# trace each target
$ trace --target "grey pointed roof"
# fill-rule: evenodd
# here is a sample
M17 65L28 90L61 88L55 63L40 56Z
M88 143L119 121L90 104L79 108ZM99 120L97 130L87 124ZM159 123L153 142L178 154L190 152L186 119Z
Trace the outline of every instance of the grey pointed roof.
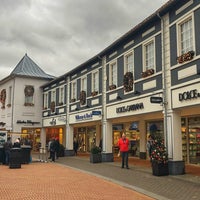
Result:
M30 57L26 54L25 55L20 61L11 73L10 75L12 75L27 76L39 78L54 79L55 77L45 73Z

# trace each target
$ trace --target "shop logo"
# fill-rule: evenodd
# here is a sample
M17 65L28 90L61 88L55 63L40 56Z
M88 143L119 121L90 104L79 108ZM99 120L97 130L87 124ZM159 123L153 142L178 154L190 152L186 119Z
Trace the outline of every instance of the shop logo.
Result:
M139 110L144 108L144 107L143 103L137 103L139 104L135 104L121 107L117 108L116 109L116 113L120 113L134 111Z
M87 114L89 113L87 113L83 115L76 115L75 118L77 121L88 120L92 119L92 113Z
M53 118L52 121L49 122L51 126L52 125L56 125L56 119Z
M186 91L188 92L179 93L179 101L188 100L192 99L196 99L196 98L200 97L200 93L197 92L197 89L193 89L195 90Z

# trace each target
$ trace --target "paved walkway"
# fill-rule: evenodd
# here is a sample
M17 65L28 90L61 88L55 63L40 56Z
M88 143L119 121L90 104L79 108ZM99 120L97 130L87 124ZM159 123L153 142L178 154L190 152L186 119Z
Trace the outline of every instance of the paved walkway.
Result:
M114 199L125 200L123 199L132 200L152 200L152 198L121 186L117 184L87 173L82 172L79 170L73 169L65 165L58 164L54 163L50 163L32 162L32 163L23 165L18 169L11 169L7 166L3 165L0 166L1 171L0 180L0 199L5 200L63 200L67 199L71 200L75 199L88 200L107 200Z
M65 165L96 176L112 182L141 193L151 197L155 199L164 200L189 200L196 199L200 200L200 167L196 167L196 171L198 175L190 174L181 175L177 176L164 176L160 177L154 176L153 177L151 169L148 165L150 166L148 162L144 161L145 165L142 165L141 160L130 160L129 166L130 168L129 170L120 168L121 165L120 162L99 163L95 164L90 163L88 157L63 157L65 158L60 158L55 162L60 164ZM136 164L134 166L133 162L140 163L140 165ZM190 169L187 165L187 170Z
M177 176L170 176L160 177L152 176L151 172L151 168L142 164L140 160L134 163L130 161L130 170L120 168L120 163L117 161L110 163L102 163L94 164L90 163L88 157L78 156L76 157L63 157L58 159L55 163L47 162L38 162L38 158L34 157L32 163L22 165L21 169L11 169L7 166L3 165L0 166L1 171L0 178L0 199L11 200L36 200L60 200L67 199L71 200L75 199L88 200L101 200L113 199L122 200L149 200L154 199L165 200L169 199L184 200L200 199L199 190L200 192L200 176L188 174Z

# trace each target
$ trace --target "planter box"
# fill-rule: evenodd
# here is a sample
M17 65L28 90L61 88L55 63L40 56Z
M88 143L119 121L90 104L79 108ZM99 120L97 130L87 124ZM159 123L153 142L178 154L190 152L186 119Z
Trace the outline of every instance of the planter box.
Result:
M152 174L156 176L165 176L169 175L168 163L162 163L152 162Z
M102 158L101 154L90 154L90 162L93 163L101 163L102 162Z

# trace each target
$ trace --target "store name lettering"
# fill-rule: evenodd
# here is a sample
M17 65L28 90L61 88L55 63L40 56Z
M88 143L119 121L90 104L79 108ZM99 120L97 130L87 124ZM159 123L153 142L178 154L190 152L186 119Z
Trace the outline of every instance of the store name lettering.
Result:
M116 113L121 113L126 112L133 111L141 109L145 108L144 107L143 103L137 103L139 104L135 104L121 107L117 108L116 109Z
M87 113L83 115L76 115L75 118L77 121L86 120L92 119L92 113L87 114L89 113Z
M200 93L198 93L196 89L188 91L181 93L179 93L179 101L187 100L191 99L195 99L199 97L200 97Z

